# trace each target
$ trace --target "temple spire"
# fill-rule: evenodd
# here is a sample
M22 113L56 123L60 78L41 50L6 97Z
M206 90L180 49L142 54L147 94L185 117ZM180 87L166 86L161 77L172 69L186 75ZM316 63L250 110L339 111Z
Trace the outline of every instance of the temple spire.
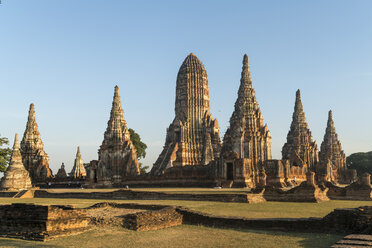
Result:
M122 107L119 91L119 88L116 84L114 91L112 106L110 114L110 119L109 119L107 128L105 134L105 139L114 138L112 139L122 140L122 134L128 132L126 122L124 118L124 113Z
M81 146L78 146L77 151L76 157L79 158L81 158L80 147Z
M177 74L175 108L175 118L167 130L167 134L165 144L163 150L156 161L151 171L151 175L161 175L166 172L168 168L175 166L198 165L205 165L215 158L219 158L220 144L218 123L212 116L210 112L210 104L208 80L208 76L203 64L193 53L190 53L183 62Z
M74 163L74 165L70 174L73 178L82 178L86 177L86 173L87 174L85 169L83 160L82 160L80 151L80 147L78 145L76 157Z
M28 119L26 126L26 131L30 131L34 132L39 133L38 130L38 126L36 122L36 118L35 113L34 103L31 103L29 108Z
M133 144L130 139L130 133L125 120L121 103L119 91L119 87L115 86L114 94L110 116L104 136L104 138L98 152L99 156L99 159L97 167L97 183L103 185L120 185L125 177L138 175L140 173L137 158L136 151ZM78 147L77 155L77 159L79 162L78 156L80 152Z
M301 93L299 88L296 92L296 97L295 106L294 111L295 109L295 113L300 114L302 111L303 113L303 107L301 97Z
M247 54L245 54L243 58L243 64L241 76L241 85L247 87L252 87L252 81L251 74L249 68L249 60Z
M18 132L17 134L16 132L15 137L13 148L13 152L15 150L19 150L20 147L19 144Z
M329 161L331 161L334 169L338 169L339 176L341 176L341 170L345 168L346 164L346 156L342 148L341 143L338 138L338 134L337 134L333 119L332 111L330 109L328 116L327 126L319 155L320 161L322 166L326 166Z
M114 93L114 98L117 97L119 97L119 101L120 100L119 89L120 88L116 85L115 84Z
M112 107L110 115L110 121L116 121L121 122L125 127L126 125L126 121L125 123L124 115L121 102L119 91L119 87L116 84L114 91L114 95L113 100Z
M248 187L254 187L257 182L255 176L256 170L264 161L272 158L271 151L271 136L268 127L263 124L263 117L256 99L254 90L252 86L252 81L249 69L248 56L245 54L243 58L243 65L241 75L240 85L234 111L230 119L230 125L224 136L224 140L221 155L223 161L231 161L231 154L235 154L237 155L236 159L250 159L254 168L250 175L246 174L244 176L249 183ZM222 176L227 179L227 174Z
M48 156L45 152L43 143L38 129L38 125L36 121L35 111L35 107L33 103L31 103L29 108L28 119L26 126L26 129L24 133L23 138L20 145L23 163L25 167L29 172L31 178L34 183L37 181L42 181L48 178L53 178L52 172L49 167L49 160Z
M318 147L315 141L313 141L312 135L307 123L303 109L301 98L300 90L297 90L296 95L295 105L291 124L290 129L287 135L287 141L284 145L282 149L282 153L283 159L289 159L292 165L301 165L306 164L309 166L310 170L314 170L315 165L319 162L318 153Z
M329 110L328 117L328 121L327 126L330 127L335 128L334 125L333 117L332 112L332 110Z
M15 134L13 149L9 165L6 170L0 184L0 188L4 190L24 190L28 189L32 187L31 182L28 171L25 168L22 162L22 156L21 156L19 143L18 134Z
M20 147L19 142L18 133L16 133L15 136L14 142L13 149L11 157L10 164L11 165L14 167L20 167L24 168L23 164L22 163L22 157L20 151Z

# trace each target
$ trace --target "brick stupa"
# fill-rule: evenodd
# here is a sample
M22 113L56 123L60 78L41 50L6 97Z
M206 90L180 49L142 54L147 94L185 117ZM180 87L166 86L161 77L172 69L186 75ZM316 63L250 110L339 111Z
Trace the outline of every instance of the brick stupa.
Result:
M22 162L22 157L20 152L20 148L18 138L18 134L16 134L15 137L13 149L10 162L8 167L4 174L4 176L1 181L1 189L4 190L14 191L25 190L30 189L32 186L30 177L28 172L25 168Z
M235 103L235 108L230 120L230 125L225 134L221 155L221 168L222 178L228 182L233 181L235 187L256 187L259 180L259 170L263 162L272 158L271 151L271 137L270 132L267 126L263 124L263 117L256 98L252 84L252 80L249 68L248 56L244 54L243 61L243 66L241 74L240 86L238 92L238 97Z
M324 137L319 154L319 164L317 167L317 173L324 175L326 180L335 182L339 182L347 180L348 175L352 172L346 168L346 156L342 148L341 143L338 138L332 115L332 111L330 109L328 116L327 126Z
M40 182L45 182L49 178L53 177L51 169L49 167L49 158L44 149L43 142L42 142L36 121L34 104L31 104L30 106L27 124L21 143L21 152L24 166L29 172L33 183Z
M62 163L60 168L55 176L55 178L62 179L67 177L67 174L65 170L65 166L64 163Z
M238 97L235 103L235 108L230 120L230 125L225 134L223 143L222 154L232 152L236 153L239 158L244 158L251 159L254 165L255 166L259 165L264 161L272 158L271 151L271 137L270 132L266 124L263 124L263 117L256 98L254 88L253 90L251 75L249 69L248 56L244 54L242 72L241 74L240 87L238 91Z
M300 90L297 90L294 111L292 118L292 122L287 137L287 141L284 145L282 149L282 158L290 160L292 165L300 166L307 163L308 168L313 171L315 166L318 162L318 148L317 144L313 139L312 134L308 126L303 109L301 98Z
M120 185L125 177L130 177L140 175L139 165L137 159L137 152L130 138L130 134L124 116L119 93L119 87L115 85L115 89L110 117L106 130L104 134L104 139L98 152L99 156L99 159L97 171L97 176L98 184L105 186Z
M76 157L74 163L74 165L70 174L71 177L74 178L85 178L87 175L82 158L80 150L80 148L78 145Z

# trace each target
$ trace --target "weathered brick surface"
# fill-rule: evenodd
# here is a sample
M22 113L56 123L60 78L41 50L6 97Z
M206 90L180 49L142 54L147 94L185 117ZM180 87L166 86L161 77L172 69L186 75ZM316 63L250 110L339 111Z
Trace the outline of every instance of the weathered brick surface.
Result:
M151 210L149 211L126 215L123 219L123 226L129 229L139 231L155 230L180 225L182 224L182 215L176 211L176 207L167 207L160 210Z
M153 230L175 226L183 224L200 225L223 228L261 229L266 230L277 230L301 232L314 232L348 234L352 233L357 234L372 234L372 206L361 207L350 209L336 209L324 218L285 218L253 219L234 217L215 216L195 211L182 207L159 205L154 205L107 203L98 203L88 208L100 208L109 206L115 208L148 210L121 216L116 216L123 227L133 230L140 231ZM87 209L75 209L70 206L42 206L30 204L13 204L0 206L0 236L36 240L44 240L63 235L68 235L80 232L88 229L90 221L86 214Z
M284 190L279 188L271 187L266 187L263 193L264 198L269 201L297 202L317 202L328 201L329 199L327 195L328 188L322 188L318 187L315 183L314 172L309 172L305 174L307 175L307 180L303 182L299 185L289 190Z
M217 120L213 118L210 109L209 90L207 73L201 61L195 55L191 53L184 61L179 70L177 78L175 110L175 118L167 130L166 140L163 150L154 164L151 171L151 175L156 176L162 175L171 167L180 167L189 165L194 166L204 166L208 164L219 157L221 147L219 133L219 126ZM181 179L185 177L178 177Z
M36 190L34 196L40 198L71 198L94 199L111 199L134 200L138 199L147 200L183 200L206 201L233 202L239 202L256 203L265 201L260 194L195 194L177 194L157 192L146 192L127 190L119 190L111 192L78 192L56 193L52 193L42 190Z
M136 150L130 138L130 133L125 120L119 92L119 87L115 86L114 94L110 116L104 136L104 138L98 152L99 156L99 160L97 165L96 170L90 170L90 183L94 185L96 184L105 187L113 187L122 183L123 178L130 176L136 176L140 174L139 165L137 159L137 155Z
M40 134L38 130L38 126L36 121L34 104L31 104L30 106L27 124L26 125L26 129L24 133L23 138L21 142L21 148L22 160L25 167L28 171L30 175L33 184L40 182L44 182L52 179L53 177L51 169L49 167L49 158L44 150L44 146Z
M215 216L195 211L192 211L186 208L177 208L177 211L181 213L183 217L183 223L187 224L196 225L200 225L216 227L225 228L238 228L261 229L291 230L294 231L312 231L317 232L317 231L321 225L321 218L282 218L260 219L253 219L234 217L229 217Z
M264 125L262 114L258 104L252 84L251 74L249 68L248 57L245 53L243 60L243 66L241 74L240 85L238 92L238 97L235 103L234 111L230 119L230 125L226 131L223 140L223 146L221 152L221 156L219 172L222 180L233 180L235 185L239 180L244 188L247 186L253 188L257 186L259 182L258 177L258 170L264 161L272 159L271 150L271 135L267 125Z
M49 206L45 206L30 204L14 204L10 205L4 205L0 206L0 236L20 238L22 239L41 240L45 240L59 236L83 231L88 229L89 219L86 215L86 211L82 209L74 209L69 206L59 206L55 205Z

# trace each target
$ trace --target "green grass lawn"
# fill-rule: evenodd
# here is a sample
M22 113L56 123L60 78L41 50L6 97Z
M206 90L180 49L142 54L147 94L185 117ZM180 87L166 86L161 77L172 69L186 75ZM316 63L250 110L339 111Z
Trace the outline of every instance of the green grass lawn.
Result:
M114 228L96 229L77 235L67 237L63 237L42 243L40 242L27 241L12 239L0 239L0 247L51 247L55 248L62 247L90 247L94 248L101 247L166 247L170 248L211 247L277 247L289 248L302 247L308 248L312 247L316 248L329 247L342 238L342 236L325 234L294 233L248 230L238 230L211 228L207 227L184 225L175 227L153 231L140 232L132 231L118 227Z
M345 208L372 205L372 201L331 201L319 203L299 203L277 202L268 202L255 204L241 203L228 203L220 202L198 201L159 200L107 200L85 199L36 198L27 199L11 198L0 198L0 204L21 203L31 203L47 205L56 204L64 204L82 208L90 206L98 202L105 202L109 201L113 202L151 204L173 205L184 206L194 210L215 215L244 217L251 218L289 218L312 217L322 217L329 213L336 208Z

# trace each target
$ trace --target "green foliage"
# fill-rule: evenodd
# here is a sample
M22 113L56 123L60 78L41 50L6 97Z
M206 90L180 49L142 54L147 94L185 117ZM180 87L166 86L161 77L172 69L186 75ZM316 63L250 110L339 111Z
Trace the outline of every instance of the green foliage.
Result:
M140 170L140 174L144 174L147 173L147 169L149 169L149 166L143 166L143 165L140 161L139 166Z
M2 139L0 136L0 172L4 172L5 171L11 155L12 150L8 147L2 147L4 146L9 144L9 143L8 139L4 137Z
M137 159L145 158L146 154L147 145L141 141L139 134L137 134L134 130L130 128L129 130L130 134L130 136L131 140L137 151Z
M141 158L145 158L146 154L147 145L141 141L140 135L136 133L133 129L130 128L129 131L131 140L137 151L137 159L140 160ZM144 174L149 167L150 166L143 166L142 163L139 163L140 171L141 174Z
M352 169L356 169L358 175L361 175L366 172L372 175L372 151L368 152L362 152L351 154L351 155L347 157L346 162L348 168Z

